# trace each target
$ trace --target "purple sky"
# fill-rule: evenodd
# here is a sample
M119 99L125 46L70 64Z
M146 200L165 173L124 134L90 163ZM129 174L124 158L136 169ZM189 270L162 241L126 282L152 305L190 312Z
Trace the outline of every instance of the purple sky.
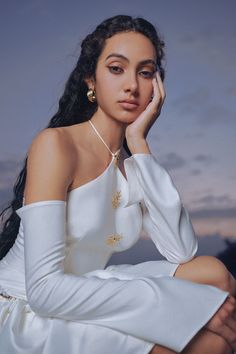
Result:
M152 129L148 139L152 151L171 174L186 207L190 211L195 230L200 235L220 234L224 236L236 236L236 165L235 161L236 113L236 2L232 0L207 0L189 1L151 0L147 1L131 0L86 2L49 0L6 1L0 0L0 17L1 29L0 33L1 53L0 75L1 79L0 104L1 129L0 134L0 204L6 202L28 147L36 133L46 125L54 113L65 82L79 54L79 45L84 36L95 28L103 19L119 14L126 14L143 17L155 24L165 39L167 60L165 85L167 96L161 115Z

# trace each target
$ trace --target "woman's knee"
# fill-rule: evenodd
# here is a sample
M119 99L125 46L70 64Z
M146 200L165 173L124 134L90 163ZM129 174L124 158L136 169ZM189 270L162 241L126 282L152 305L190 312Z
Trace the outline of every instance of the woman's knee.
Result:
M203 267L206 267L206 272L209 272L209 277L210 285L214 285L223 290L231 292L232 290L232 276L231 274L226 267L220 260L215 257L209 256L204 256L205 260L203 260Z
M232 294L236 293L235 292L236 283L235 280L224 264L218 259L216 257L208 256L197 256L189 262L182 264L178 267L176 271L175 276L181 278L204 284L212 285L220 288L223 290L228 291Z

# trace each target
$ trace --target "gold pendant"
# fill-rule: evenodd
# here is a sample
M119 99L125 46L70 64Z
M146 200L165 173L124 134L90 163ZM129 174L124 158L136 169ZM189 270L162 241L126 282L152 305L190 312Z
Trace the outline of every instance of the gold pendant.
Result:
M120 152L118 152L118 153L114 155L114 163L115 167L118 167L119 163L120 156Z
M115 244L120 241L123 237L124 236L117 234L113 234L115 235L111 235L107 238L106 243L111 246L117 245Z

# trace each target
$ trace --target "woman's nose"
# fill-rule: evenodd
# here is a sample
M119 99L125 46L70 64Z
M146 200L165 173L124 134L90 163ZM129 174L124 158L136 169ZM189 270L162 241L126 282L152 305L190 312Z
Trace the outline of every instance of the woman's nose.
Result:
M133 94L137 94L138 92L138 82L137 78L135 74L131 74L127 76L125 84L125 90L126 92L129 91Z

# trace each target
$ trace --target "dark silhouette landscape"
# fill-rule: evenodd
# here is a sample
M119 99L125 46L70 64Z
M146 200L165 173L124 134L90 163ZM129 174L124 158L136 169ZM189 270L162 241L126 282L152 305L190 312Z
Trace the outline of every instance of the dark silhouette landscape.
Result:
M215 256L223 262L232 274L236 277L236 240L230 239L224 239L218 235L210 236L204 236L198 237L198 248L197 255L208 255ZM113 254L109 261L106 265L115 264L136 264L142 262L153 260L161 260L165 258L159 253L151 239L140 238L134 246L127 250L123 252Z

